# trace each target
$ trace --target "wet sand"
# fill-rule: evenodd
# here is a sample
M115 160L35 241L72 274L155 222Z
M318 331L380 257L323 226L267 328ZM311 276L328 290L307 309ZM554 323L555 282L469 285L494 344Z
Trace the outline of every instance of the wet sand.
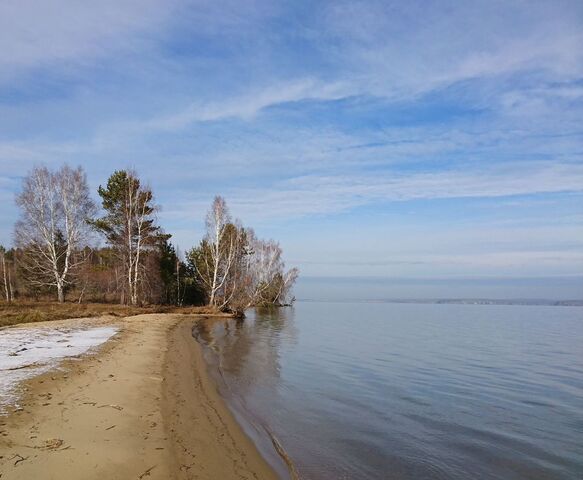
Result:
M194 319L178 315L153 314L133 317L121 320L83 319L86 324L102 325L110 321L120 326L120 332L93 353L62 362L60 368L25 382L26 391L20 402L21 407L0 418L0 479L7 479L163 479L273 479L277 476L236 422L208 376L200 348L189 335Z

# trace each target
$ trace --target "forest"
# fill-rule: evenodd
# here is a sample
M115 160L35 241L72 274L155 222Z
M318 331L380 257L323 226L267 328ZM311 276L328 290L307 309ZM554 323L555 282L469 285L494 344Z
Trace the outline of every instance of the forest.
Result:
M19 217L14 227L13 245L9 249L0 245L0 289L6 302L23 301L39 301L116 303L135 306L152 305L207 305L222 311L242 314L248 307L291 304L294 300L292 288L298 276L297 268L286 269L281 248L277 241L259 239L253 230L232 217L224 197L216 196L206 214L204 235L201 241L182 253L171 242L172 236L157 223L158 206L151 188L132 170L116 170L97 191L99 202L94 201L83 168L64 165L54 171L42 165L35 167L23 179L21 188L15 199L19 210Z

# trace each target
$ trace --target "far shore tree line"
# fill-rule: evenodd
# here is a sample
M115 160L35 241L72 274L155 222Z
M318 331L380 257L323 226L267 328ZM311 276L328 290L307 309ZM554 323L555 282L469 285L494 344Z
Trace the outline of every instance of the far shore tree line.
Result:
M293 303L292 288L298 276L298 269L285 269L282 249L276 241L258 239L252 228L244 227L240 221L232 218L225 200L219 196L215 197L206 217L206 231L202 240L182 256L156 221L157 208L152 190L140 180L136 172L128 170L116 170L97 191L102 203L100 210L92 198L84 169L65 166L53 171L45 167L36 167L24 178L21 190L15 197L21 213L14 229L14 246L9 249L0 246L0 282L4 300L56 298L59 302L116 302L132 305L156 304L191 305L207 304L221 310L239 313L252 306L285 305Z

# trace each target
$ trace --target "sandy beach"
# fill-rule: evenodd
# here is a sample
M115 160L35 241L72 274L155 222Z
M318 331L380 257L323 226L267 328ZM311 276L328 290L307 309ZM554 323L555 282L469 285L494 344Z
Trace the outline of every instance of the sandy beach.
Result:
M116 324L119 332L99 347L79 358L64 360L59 367L24 382L25 390L17 408L0 417L0 479L170 479L273 479L278 477L236 422L208 376L200 348L189 333L196 318L169 314L153 314L119 319L82 319L84 325ZM81 320L65 320L51 325L74 325Z

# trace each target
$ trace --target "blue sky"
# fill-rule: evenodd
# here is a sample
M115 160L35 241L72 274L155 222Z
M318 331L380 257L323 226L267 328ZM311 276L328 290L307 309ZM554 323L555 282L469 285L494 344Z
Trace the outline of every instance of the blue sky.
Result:
M309 276L378 276L419 278L486 277L562 277L583 275L583 3L578 1L391 2L387 1L281 2L252 1L104 0L99 2L5 0L0 5L0 242L9 244L16 213L13 198L23 176L35 163L84 165L94 189L116 168L134 167L152 186L161 209L158 219L183 250L200 240L205 212L215 194L224 194L234 215L262 235L280 240L289 262Z

